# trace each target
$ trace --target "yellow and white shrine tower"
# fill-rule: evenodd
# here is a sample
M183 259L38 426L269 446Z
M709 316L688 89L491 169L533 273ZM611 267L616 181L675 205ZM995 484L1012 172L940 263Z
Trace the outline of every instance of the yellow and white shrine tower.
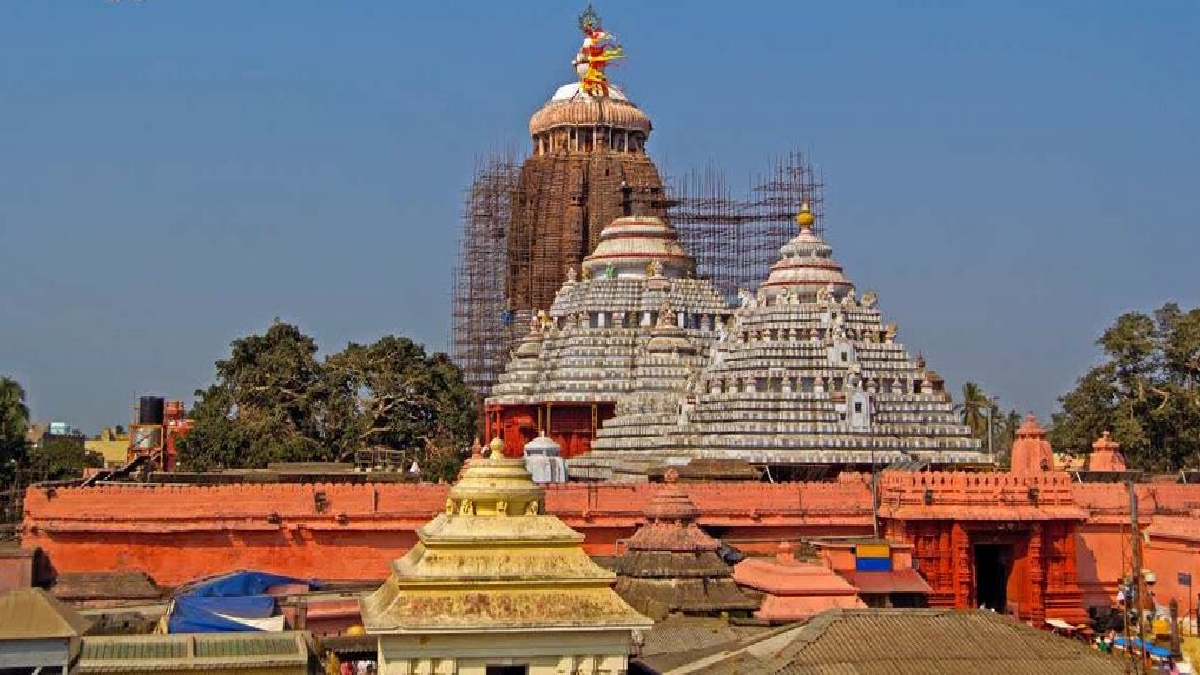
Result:
M626 672L636 632L651 627L652 621L635 611L612 590L616 576L593 562L580 546L584 537L544 511L544 490L533 482L522 459L505 459L499 438L492 443L489 458L473 456L447 499L445 511L418 530L419 542L404 557L392 563L392 574L380 588L360 601L366 632L379 636L379 665L382 675L534 675L568 673L583 675L620 675Z

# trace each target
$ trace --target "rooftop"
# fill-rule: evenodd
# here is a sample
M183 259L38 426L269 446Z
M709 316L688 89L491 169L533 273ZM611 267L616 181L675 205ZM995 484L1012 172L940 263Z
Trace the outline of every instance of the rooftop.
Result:
M943 675L970 673L974 675L1096 675L1125 673L1122 662L1078 642L1036 629L996 613L983 610L911 609L865 609L861 610L834 610L821 614L805 624L778 631L708 657L702 657L677 668L660 671L665 673L719 675L738 673L807 673L837 675Z
M42 589L29 588L13 591L0 595L0 640L19 640L61 638L76 638L84 634L91 624L70 607L58 600Z
M193 670L197 672L238 671L267 672L263 669L308 666L311 657L307 634L303 632L270 633L249 632L245 633L84 637L78 664L73 673L121 673L163 670Z

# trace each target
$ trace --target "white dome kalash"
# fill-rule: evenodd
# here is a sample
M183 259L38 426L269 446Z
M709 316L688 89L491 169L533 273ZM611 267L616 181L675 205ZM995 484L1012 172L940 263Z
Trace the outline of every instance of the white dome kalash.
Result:
M818 235L813 231L814 217L806 202L795 218L801 231L780 249L781 257L771 268L768 279L760 286L767 296L772 297L786 291L793 294L802 301L812 301L822 294L827 293L839 300L854 289L854 285L844 275L842 266L832 256L832 248Z
M586 274L595 277L606 276L617 279L646 277L648 268L656 262L660 274L668 278L683 278L691 276L695 269L695 262L684 250L674 230L660 218L652 216L624 216L616 219L602 230L598 244L592 253L584 259L582 266Z

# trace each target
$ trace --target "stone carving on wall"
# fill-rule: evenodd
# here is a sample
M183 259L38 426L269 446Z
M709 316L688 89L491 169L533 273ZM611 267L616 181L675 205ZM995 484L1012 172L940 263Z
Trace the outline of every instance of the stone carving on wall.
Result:
M538 501L534 500L529 502L526 506L525 511L525 515L532 515L536 516L539 512L539 505Z
M677 323L675 314L668 299L665 297L659 308L656 326L658 328L675 328Z
M842 299L841 303L842 307L847 308L853 307L857 305L854 289L850 289Z
M884 339L885 343L889 344L893 343L897 332L897 327L895 323L890 323L885 326Z
M463 499L459 505L459 515L474 515L474 505L472 501Z
M740 302L740 309L754 309L757 305L757 301L754 295L745 289L738 289L738 298Z
M816 302L819 304L824 305L828 303L831 293L831 288L828 286L818 287L816 291Z
M567 283L575 283L577 279L575 267L573 266L568 266L566 272Z
M877 294L872 291L868 291L861 297L861 305L865 308L874 308L877 303Z

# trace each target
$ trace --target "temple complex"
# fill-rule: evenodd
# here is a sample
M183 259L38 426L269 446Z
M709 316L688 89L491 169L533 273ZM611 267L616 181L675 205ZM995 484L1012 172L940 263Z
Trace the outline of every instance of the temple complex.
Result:
M889 544L892 571L916 570L928 588L900 575L855 569L831 559L831 568L858 589L865 602L875 595L922 594L933 607L973 608L984 604L1036 622L1037 616L1074 622L1086 608L1111 609L1131 558L1130 487L1106 481L1106 475L1038 470L1031 474L884 470L878 477L878 519L874 518L871 476L843 471L835 480L783 482L578 483L548 486L544 491L546 510L583 535L583 550L595 556L615 556L646 522L649 507L661 491L683 491L698 511L694 524L708 536L749 553L773 553L780 541L805 541L827 549L837 539L858 542L877 531ZM36 551L53 573L145 573L164 588L233 569L255 569L297 577L349 582L380 581L392 572L391 560L404 557L421 543L418 531L436 513L444 511L449 489L444 485L340 480L334 475L320 481L205 484L165 483L33 486L27 491L20 543L27 552ZM1200 574L1200 486L1181 482L1139 482L1132 485L1143 542L1143 566L1159 575L1154 589L1156 602L1195 600L1186 579ZM11 558L29 584L29 556ZM1126 472L1106 472L1117 478L1137 478Z
M1128 576L1135 542L1145 569L1157 573L1156 602L1194 600L1191 578L1200 573L1200 489L1184 475L1139 480L1107 433L1095 442L1087 471L1059 471L1046 433L1031 416L1016 434L1009 471L983 455L937 373L904 346L873 292L859 293L820 230L809 173L782 169L754 188L753 207L701 189L664 196L660 173L645 152L651 119L606 79L604 67L623 53L590 9L580 20L579 82L561 86L530 119L531 154L471 187L462 267L456 277L454 356L483 405L483 438L453 486L423 481L417 475L325 464L304 472L127 473L29 486L24 496L20 551L0 552L0 587L45 583L80 604L112 600L88 581L121 582L120 596L158 603L160 590L231 570L252 569L374 590L360 601L340 596L299 613L312 633L358 630L386 674L625 673L642 637L643 657L703 632L729 643L762 633L770 642L701 657L686 673L718 664L736 673L771 662L779 673L815 663L862 663L860 627L884 632L905 622L926 646L953 626L958 660L973 630L1007 631L992 613L945 611L986 607L1036 626L1106 620L1119 610L1119 583ZM856 653L822 661L811 647L823 644ZM788 621L809 621L824 632L773 627ZM740 237L751 221L765 226L756 237ZM776 225L794 214L799 230ZM932 606L909 616L892 609ZM837 619L812 619L831 607Z
M502 438L511 456L519 456L525 444L543 432L558 443L565 458L587 453L600 426L613 415L617 400L622 397L674 419L680 398L707 358L709 348L731 313L710 282L694 277L695 261L683 251L673 228L656 216L627 215L614 219L602 232L595 250L583 260L579 274L572 267L549 308L531 321L530 332L517 348L486 402L487 436Z
M645 147L653 126L650 119L616 85L593 86L581 79L561 86L529 119L530 154L515 168L500 164L477 178L468 200L462 260L456 274L459 286L454 309L453 353L468 382L482 396L487 395L529 315L549 308L570 267L577 270L584 258L598 245L602 229L622 214L663 215L665 205L662 180ZM601 68L621 53L600 26L600 18L592 11L579 19L585 41L575 62L579 69Z
M572 462L572 471L596 478L637 480L651 466L663 463L685 463L696 458L738 458L774 469L806 464L866 467L908 461L937 466L982 461L979 443L959 420L941 378L919 357L914 360L896 339L896 324L885 323L872 291L859 297L828 245L813 229L813 216L806 208L797 216L800 232L780 250L780 258L756 293L745 292L730 324L718 327L720 332L704 370L674 402L660 407L675 414L648 414L642 402L633 396L619 401L616 416L604 424L589 455Z
M381 674L485 674L515 667L528 674L577 673L587 675L617 675L626 672L635 630L650 628L652 622L625 603L611 588L616 577L593 562L580 547L583 537L544 511L545 493L532 480L521 459L504 458L500 441L495 441L488 458L472 457L460 481L449 491L444 512L417 530L418 543L402 558L392 563L392 573L382 587L362 600L363 625L370 634L379 635L379 662Z
M746 596L733 580L733 570L719 555L720 544L697 526L696 520L700 513L685 491L676 487L672 479L667 488L659 492L645 509L646 522L626 543L626 552L617 561L617 592L641 613L658 621L672 614L711 616L746 614L758 608L759 600Z

